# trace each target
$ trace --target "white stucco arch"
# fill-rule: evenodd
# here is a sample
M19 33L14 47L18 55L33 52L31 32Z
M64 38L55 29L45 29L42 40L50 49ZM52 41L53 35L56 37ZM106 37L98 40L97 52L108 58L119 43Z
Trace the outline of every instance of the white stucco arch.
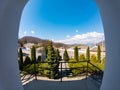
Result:
M24 7L27 2L27 0L0 0L0 73L0 90L23 90L22 85L20 81L19 70L18 71L17 55L17 44L19 25L22 12L22 11ZM105 71L101 88L101 90L120 90L120 84L119 86L120 78L120 74L119 70L120 66L120 59L119 61L120 55L120 37L119 39L120 33L120 0L96 0L96 2L100 10L100 11L102 18L105 35L106 43L106 54L107 60L105 68Z
M0 0L0 90L23 90L23 89L20 78L18 65L17 58L17 54L18 56L17 52L18 44L17 45L18 39L18 33L20 20L22 12L23 9L27 1L28 0Z
M120 71L119 73L120 65L120 0L96 0L97 3L99 8L102 19L104 30L106 46L106 59L105 70L102 84L101 89L102 90L120 90L120 84L119 86L120 78Z

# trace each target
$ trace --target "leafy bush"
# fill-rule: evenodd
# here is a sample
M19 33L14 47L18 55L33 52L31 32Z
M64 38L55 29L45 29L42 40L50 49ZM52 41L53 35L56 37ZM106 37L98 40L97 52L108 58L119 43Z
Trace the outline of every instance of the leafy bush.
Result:
M76 60L72 59L70 59L70 62L74 62L75 63L70 63L68 64L71 69L71 71L73 75L77 75L81 73L86 71L86 68L85 68L87 64L86 62L82 62L78 63Z
M38 64L40 61L41 63L41 56L39 55L37 59Z
M75 62L77 63L70 63L68 64L71 69L72 74L75 75L76 75L86 72L87 68L87 62L79 62L81 63L76 62L76 60L72 59L68 60L71 62ZM92 66L91 64L88 64L88 68L89 66L92 70L96 71L100 71L96 68L97 67L100 69L103 71L104 71L104 64L102 64L94 61L96 61L96 58L93 58L93 61L91 63L96 66L96 67ZM88 71L91 71L89 68ZM92 58L92 57L91 56L91 58ZM81 67L83 68L80 68Z
M80 61L86 60L85 59L85 55L84 54L80 54Z
M49 68L48 63L39 63L38 66L38 74L42 76L46 76L49 77L49 73L50 69L49 70L50 66Z
M31 58L27 56L25 57L24 66L31 64L33 62L29 59Z
M90 60L91 63L96 63L97 61L95 54L92 54Z
M104 57L101 62L102 65L103 63L103 66L106 62L106 57Z
M28 73L29 74L34 74L35 72L34 68L34 64L31 65L30 63L29 65L25 66L23 70L23 71Z

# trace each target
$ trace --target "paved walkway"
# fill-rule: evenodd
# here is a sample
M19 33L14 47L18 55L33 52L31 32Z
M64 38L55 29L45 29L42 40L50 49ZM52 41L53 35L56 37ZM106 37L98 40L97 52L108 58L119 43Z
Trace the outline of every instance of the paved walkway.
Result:
M58 81L54 81L40 80L33 80L28 83L24 85L24 90L99 90L90 80L82 79L83 80L78 80L64 81L62 82Z

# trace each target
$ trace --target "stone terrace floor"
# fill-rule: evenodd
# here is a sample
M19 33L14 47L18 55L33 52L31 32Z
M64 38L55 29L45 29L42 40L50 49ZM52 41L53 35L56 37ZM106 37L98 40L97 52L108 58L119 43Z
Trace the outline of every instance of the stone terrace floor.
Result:
M83 79L79 80L75 80L63 81L63 82L52 80L53 81L47 80L43 80L37 79L39 80L32 80L27 83L24 85L23 84L24 90L99 90L99 89L92 81L88 79L89 80Z

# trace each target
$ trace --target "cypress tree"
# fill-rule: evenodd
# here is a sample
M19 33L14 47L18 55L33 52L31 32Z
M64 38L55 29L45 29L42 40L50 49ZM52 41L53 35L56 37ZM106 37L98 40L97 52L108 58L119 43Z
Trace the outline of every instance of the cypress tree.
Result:
M32 46L31 53L31 60L34 65L34 72L35 76L36 76L37 71L35 70L37 69L36 66L36 50L35 46ZM36 77L35 77L35 78L36 78Z
M61 61L61 57L59 53L59 49L57 49L56 52L56 56L58 61Z
M47 59L48 49L46 45L44 48L44 52Z
M49 78L53 79L54 78L58 77L59 69L58 70L59 65L59 61L57 60L56 53L53 47L52 43L51 41L48 47L48 52L46 60L47 63L48 61L48 67L51 69L49 70L48 71Z
M100 45L98 45L97 52L97 62L99 62L100 64L101 60L101 50Z
M33 46L31 50L31 57L32 63L36 63L36 48Z
M79 61L79 57L78 48L79 47L75 46L74 51L74 59L77 61Z
M24 66L23 57L22 48L19 48L19 56L18 54L19 60L19 64L20 70L22 70Z
M90 51L89 46L86 51L86 60L90 60Z
M66 48L63 55L63 60L65 61L69 61L69 58Z

